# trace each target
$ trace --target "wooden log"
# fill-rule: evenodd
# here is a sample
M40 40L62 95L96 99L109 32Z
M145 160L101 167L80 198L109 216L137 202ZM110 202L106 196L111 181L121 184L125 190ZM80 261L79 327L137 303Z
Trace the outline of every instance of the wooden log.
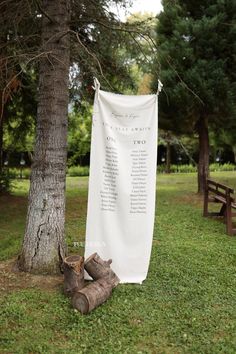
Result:
M106 277L97 280L91 283L80 291L75 292L72 298L72 306L83 314L87 314L88 313L103 303L110 297L112 292L113 286L108 277Z
M64 291L66 295L72 296L75 291L81 290L84 286L84 257L78 256L80 255L77 255L73 256L69 256L65 258L63 263L64 277Z
M88 274L95 280L97 280L106 277L111 283L113 287L115 287L119 284L120 280L113 270L110 267L111 262L112 264L112 260L110 258L108 261L104 261L97 253L93 253L85 262L84 267Z

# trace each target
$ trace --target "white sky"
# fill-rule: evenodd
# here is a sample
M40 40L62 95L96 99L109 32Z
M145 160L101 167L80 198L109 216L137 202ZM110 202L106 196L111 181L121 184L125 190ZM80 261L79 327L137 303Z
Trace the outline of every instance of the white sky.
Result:
M126 14L122 9L118 9L118 12L117 10L113 8L113 11L118 14L119 17L123 20L128 16L133 13L138 12L143 12L141 13L147 12L151 12L155 15L161 11L162 9L161 0L133 0L133 4L132 7L126 10Z
M153 12L154 14L155 15L161 11L162 9L161 0L134 0L133 3L133 5L130 12L132 13L135 12Z

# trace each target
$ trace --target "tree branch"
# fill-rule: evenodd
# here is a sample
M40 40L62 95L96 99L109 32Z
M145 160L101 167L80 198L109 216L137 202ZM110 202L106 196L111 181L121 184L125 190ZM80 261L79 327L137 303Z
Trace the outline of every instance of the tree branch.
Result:
M185 88L195 96L200 102L204 107L205 104L201 98L185 83L175 68L171 63L169 59L167 57L166 60L169 65L175 73Z
M23 70L23 67L19 72L12 77L7 83L2 92L1 101L0 121L0 123L1 123L3 115L5 102L4 103L4 98L7 90L15 79L22 74ZM31 62L35 60L35 59L45 55L46 56L52 52L42 52L44 53L40 53L35 56L27 61L25 65L27 66Z
M40 4L38 0L36 0L36 3L40 11L51 23L58 24L58 22L50 17L43 9Z
M101 75L110 88L113 89L112 87L106 78L103 72L101 64L99 60L95 54L89 51L89 50L82 42L79 37L79 34L75 31L71 31L73 30L69 31L76 36L78 42L81 46L87 53L88 54L92 57L97 64L99 68Z

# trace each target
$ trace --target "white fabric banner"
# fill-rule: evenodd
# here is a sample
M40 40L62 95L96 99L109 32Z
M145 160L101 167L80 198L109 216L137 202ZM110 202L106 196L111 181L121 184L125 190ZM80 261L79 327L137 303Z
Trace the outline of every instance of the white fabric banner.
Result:
M153 233L155 209L156 176L157 140L157 95L150 95L132 96L115 94L102 91L97 86L95 96L93 118L91 147L89 189L86 232L85 258L96 252L105 260L112 258L112 269L116 272L122 283L141 283L146 278L150 259Z

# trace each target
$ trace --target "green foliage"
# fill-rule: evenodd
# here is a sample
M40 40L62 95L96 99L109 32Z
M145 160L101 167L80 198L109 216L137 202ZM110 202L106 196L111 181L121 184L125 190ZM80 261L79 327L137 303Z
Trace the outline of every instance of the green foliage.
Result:
M120 92L134 87L129 61L127 61L125 47L130 45L128 32L121 30L121 27L128 28L128 24L122 24L110 8L110 0L99 0L94 3L90 1L81 2L77 0L71 3L71 13L70 30L67 35L70 36L70 48L66 49L70 51L70 75L69 86L71 100L76 103L79 117L71 117L72 130L69 134L69 146L77 155L72 157L71 163L76 163L78 158L85 153L88 149L90 131L87 122L87 108L80 107L86 105L81 101L91 102L94 92L92 88L94 75L98 77L101 82L103 88ZM42 18L47 15L43 9L44 5L37 2L23 3L10 0L7 7L4 2L0 2L0 12L3 20L0 25L0 45L2 49L0 68L0 91L6 93L8 99L4 108L4 150L11 151L32 151L34 143L35 123L38 90L39 62L44 56L40 38L42 30ZM111 4L124 7L130 0L114 0ZM19 85L11 88L11 84L16 78ZM12 31L12 25L15 21L18 18L16 27Z
M235 171L236 169L236 165L234 164L226 163L222 164L214 163L210 165L210 172L219 171Z
M68 151L70 156L68 162L69 166L74 165L80 163L80 159L87 154L90 150L91 136L92 114L92 106L86 102L82 102L79 108L74 106L72 111L69 115L68 138Z
M170 167L170 172L173 173L192 173L197 172L197 166L194 166L190 164L177 165L173 164ZM225 163L226 164L212 163L214 164L210 164L209 168L210 172L223 171L234 171L236 170L236 166L235 164ZM166 169L166 166L163 164L157 166L157 172L160 173L165 173Z
M29 179L31 174L30 168L24 168L21 172L20 168L9 168L8 174L3 177L9 176L8 183L12 184L12 179L18 179L22 176L23 179ZM67 176L72 177L89 176L89 166L81 166L70 166L67 171ZM181 165L171 164L170 171L172 173L193 173L197 171L197 167L190 164L183 164ZM210 172L219 171L236 171L236 165L228 163L221 164L217 163L212 163L209 168ZM157 173L164 173L166 169L165 164L161 164L157 166Z
M89 167L87 166L72 166L68 168L68 170L67 175L71 177L84 176L88 176L89 174Z
M37 80L37 76L36 72L32 69L25 72L21 75L21 86L19 90L17 95L13 95L11 100L5 108L4 122L3 127L3 147L5 151L16 151L20 152L27 151L33 151L35 127L36 119L36 110L37 106L36 102Z
M234 122L236 115L236 74L232 67L236 53L235 41L236 27L236 6L234 0L213 2L211 0L196 2L182 0L174 1L163 0L164 10L159 16L157 31L158 56L155 67L159 70L161 79L164 85L164 94L160 95L160 126L164 129L172 130L178 132L191 133L196 127L196 123L203 115L207 117L210 125L217 132L220 126L225 128L235 126Z
M156 73L152 71L155 50L154 47L154 40L156 36L155 28L157 23L157 18L151 13L143 13L145 14L137 13L133 14L127 18L127 23L134 27L133 31L128 40L130 45L126 45L124 51L126 56L126 60L130 66L131 76L134 82L134 86L130 92L124 92L130 94L136 93L141 95L144 94L148 94L152 93L151 84L153 79L153 75L156 75Z
M12 188L13 184L7 171L6 170L2 170L2 172L0 172L0 195L3 194L10 193Z
M190 164L182 165L178 165L172 164L170 167L170 172L173 173L192 173L197 171L197 167ZM157 166L157 172L161 173L165 173L166 169L166 166L163 164Z
M83 4L78 1L74 3L72 14L72 30L77 30L78 37L72 35L71 46L71 54L73 69L74 67L71 83L71 95L76 100L88 100L91 102L93 95L92 85L94 76L98 78L103 89L108 91L121 92L132 89L134 85L131 72L131 63L127 59L126 52L126 48L129 48L132 31L128 30L133 29L137 30L137 26L130 26L121 22L109 7L111 6L111 2L107 0L100 0L95 3L86 0ZM125 7L129 0L112 1L112 5ZM78 45L77 37L84 45ZM83 25L81 28L81 21Z
M220 129L213 134L212 139L215 148L218 152L222 152L227 148L233 151L235 163L236 161L236 146L235 133L235 129ZM235 123L236 125L236 121L235 119Z
M8 173L9 177L12 179L17 179L22 177L24 179L28 179L30 178L31 170L30 168L9 168Z
M63 295L62 288L63 277L61 277L61 286L48 287L44 284L51 284L53 280L44 278L39 282L35 276L29 283L30 276L0 269L1 279L5 279L4 289L0 288L1 294L0 306L1 336L0 349L1 353L70 353L74 354L83 353L178 353L189 354L202 353L215 354L236 352L236 341L235 337L236 327L235 304L236 289L235 268L235 239L225 234L225 225L217 220L202 218L202 202L196 194L196 174L180 175L158 175L158 181L156 219L151 261L147 280L141 285L121 284L114 290L111 298L104 304L86 316L81 315L71 307L70 300ZM28 187L27 181L20 181L12 199L4 199L4 207L0 202L0 238L4 237L14 243L21 238L26 210L26 191ZM83 242L86 214L87 178L67 178L67 235L71 233L71 240ZM213 178L236 188L235 172L218 172L213 174ZM7 241L0 251L2 255L8 246ZM78 252L71 241L71 251ZM11 257L18 252L13 253L7 255Z

